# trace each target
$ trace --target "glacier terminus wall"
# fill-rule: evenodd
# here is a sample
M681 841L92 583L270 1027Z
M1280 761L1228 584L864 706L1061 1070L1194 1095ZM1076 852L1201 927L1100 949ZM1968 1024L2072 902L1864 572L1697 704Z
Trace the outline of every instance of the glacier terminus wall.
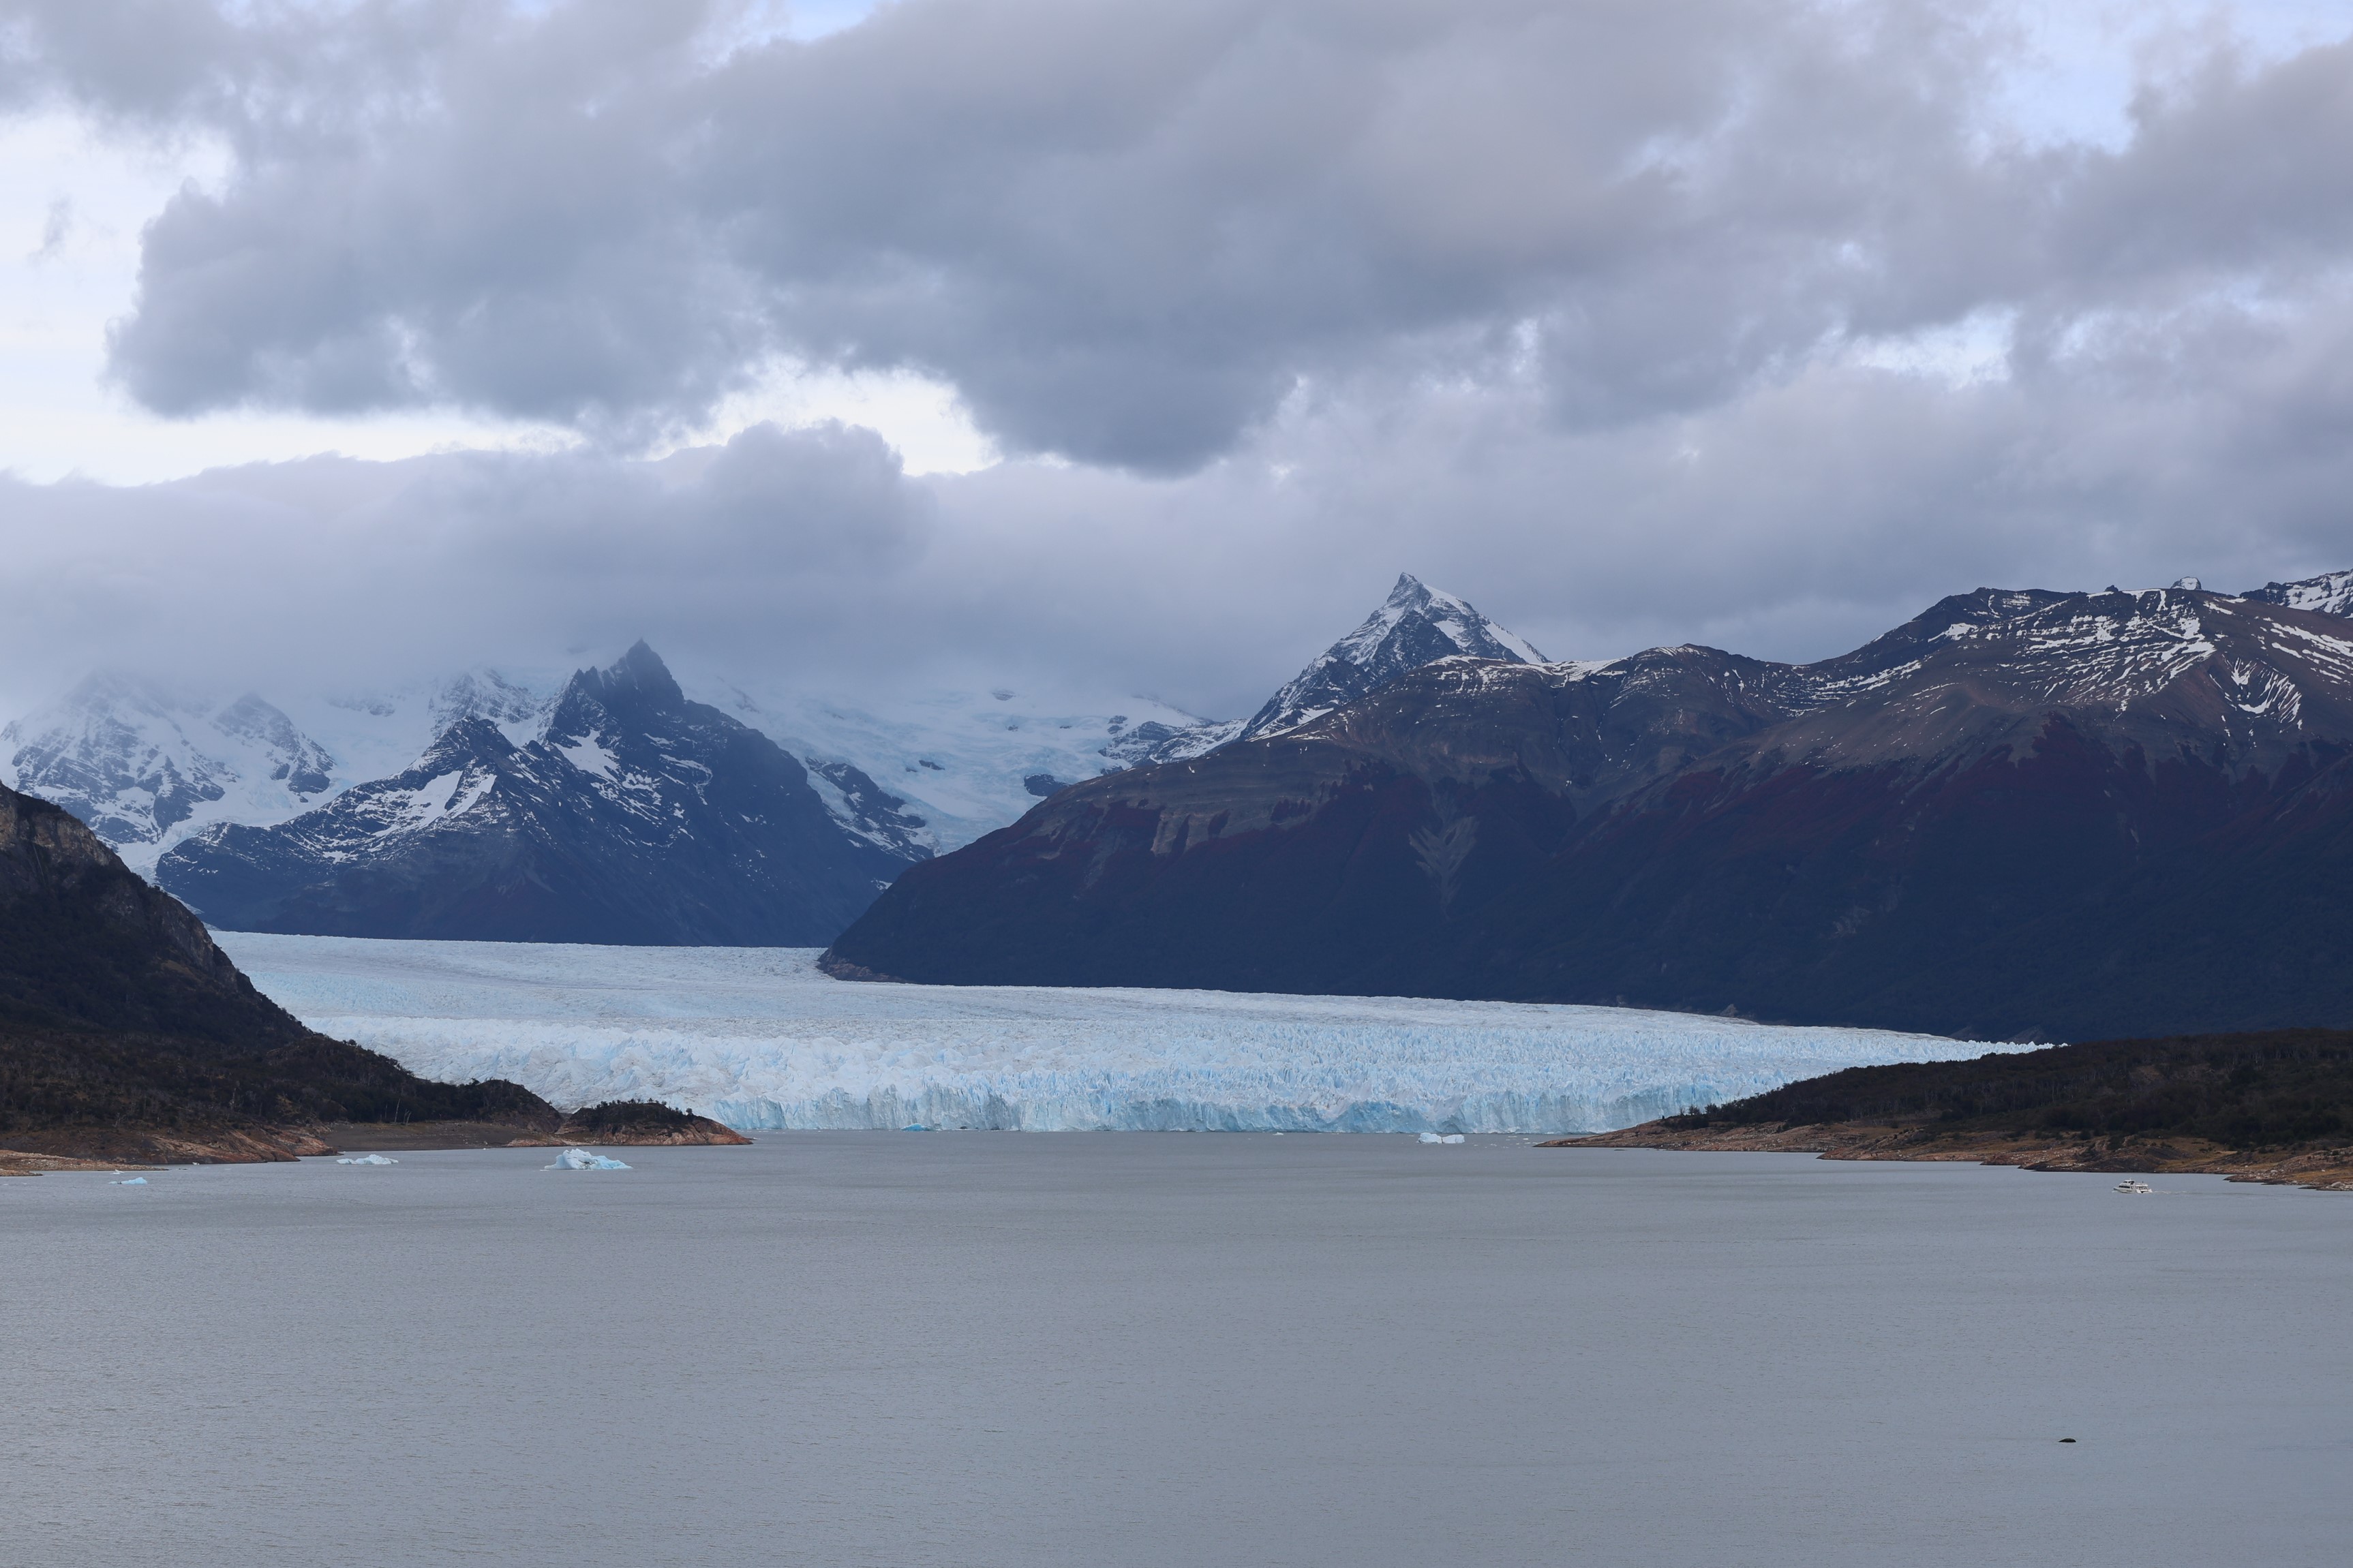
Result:
M657 1100L746 1129L945 1129L1579 1133L1602 1131L1855 1065L1971 1057L2001 1047L1873 1030L1766 1026L1728 1018L1607 1007L1151 990L933 986L834 981L814 968L814 950L638 947L359 940L221 932L218 939L259 986L315 1028L389 1054L420 1075L450 1080L508 1077L565 1109L617 1098Z

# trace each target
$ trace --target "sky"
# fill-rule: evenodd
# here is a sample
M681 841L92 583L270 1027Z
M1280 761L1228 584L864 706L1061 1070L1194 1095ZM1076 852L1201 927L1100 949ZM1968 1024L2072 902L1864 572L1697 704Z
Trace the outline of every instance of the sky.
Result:
M844 694L1013 680L1149 694L1215 717L1246 712L1411 570L1567 658L1695 640L1771 658L1820 658L1974 586L2249 585L2353 564L2353 28L2341 6L1725 0L928 0L795 5L646 0L0 0L0 718L108 666L227 686L394 682L471 665L605 661L639 635L690 662Z

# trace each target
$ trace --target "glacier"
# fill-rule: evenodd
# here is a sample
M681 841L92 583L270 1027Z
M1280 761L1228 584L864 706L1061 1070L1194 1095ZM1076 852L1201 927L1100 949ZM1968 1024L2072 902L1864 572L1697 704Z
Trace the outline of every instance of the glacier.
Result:
M1159 990L927 985L836 981L815 968L817 950L560 945L366 940L216 931L216 939L258 986L316 1030L382 1051L420 1075L449 1081L510 1078L565 1110L612 1100L654 1100L744 1130L953 1129L1574 1133L1606 1131L1854 1065L1956 1058L2026 1048L1856 1028L1761 1025L1733 1018L1599 1006Z

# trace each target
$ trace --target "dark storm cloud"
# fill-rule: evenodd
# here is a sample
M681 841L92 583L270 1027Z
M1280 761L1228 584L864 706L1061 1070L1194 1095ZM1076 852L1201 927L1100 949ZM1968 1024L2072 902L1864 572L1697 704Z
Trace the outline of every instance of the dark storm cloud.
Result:
M178 413L248 404L337 410L443 403L575 424L596 439L580 451L262 466L138 490L8 485L0 505L46 576L10 581L0 644L15 668L230 654L432 668L621 647L634 636L825 684L906 678L935 666L1060 669L1225 714L1246 710L1409 569L1464 595L1561 657L1600 657L1688 637L1774 657L1823 657L1967 587L2162 583L2188 572L2232 587L2353 563L2353 48L2336 44L2263 61L2219 46L2143 88L2115 145L2021 141L1996 113L2017 41L1991 9L1720 0L1122 4L909 0L820 43L742 42L738 12L649 4L238 5L0 3L0 93L70 104L138 133L218 137L230 172L174 198L148 230L139 297L113 337L114 373L151 407ZM950 381L1008 451L1062 454L960 479L910 479L869 434L754 429L723 449L635 462L632 442L694 420L778 353L845 368L909 368Z
M790 433L758 425L725 444L649 464L595 453L454 453L385 464L330 458L227 469L142 489L0 480L14 558L0 584L0 649L19 709L100 663L228 683L372 685L501 660L530 667L608 652L640 634L763 668L796 636L854 668L882 627L874 610L931 547L936 505L930 491L903 479L897 457L872 432L830 426Z
M821 42L723 47L729 10L590 0L526 16L490 3L237 7L18 0L15 74L112 114L212 129L235 154L223 185L174 197L148 232L139 301L114 338L114 370L142 402L172 413L252 403L337 412L440 401L629 436L696 417L772 354L944 375L1008 448L1179 470L1227 449L1306 376L1345 374L1400 355L1471 370L1504 338L1536 352L1564 418L1601 423L1712 405L1852 326L1893 332L2049 289L2057 262L2092 251L2098 266L2195 231L2165 174L1988 143L1983 101L2006 35L1968 10L1914 2L1830 8L1779 0L1308 0L1105 5L1090 0L912 1ZM2184 169L2263 116L2251 96L2322 95L2343 64L2305 60L2296 80L2222 77L2147 111L2143 140ZM2271 191L2227 197L2286 207L2329 161L2310 144L2273 161Z

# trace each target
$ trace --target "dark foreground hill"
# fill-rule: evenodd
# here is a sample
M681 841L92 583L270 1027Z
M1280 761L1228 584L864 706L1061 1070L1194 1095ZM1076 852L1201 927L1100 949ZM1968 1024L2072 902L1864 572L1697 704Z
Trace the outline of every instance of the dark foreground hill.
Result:
M60 808L0 787L0 1148L120 1160L270 1160L332 1151L317 1134L325 1122L465 1120L510 1127L518 1134L555 1129L558 1115L534 1095L503 1079L453 1086L417 1079L386 1057L313 1033L252 987L187 909L132 874L91 830Z
M2130 1172L2218 1172L2246 1179L2353 1189L2353 1031L2306 1029L2081 1044L1964 1060L1858 1068L1801 1081L1728 1105L1709 1107L1615 1133L1555 1143L1696 1150L1818 1152L1834 1158L1972 1160L2040 1169Z
M1621 1004L2002 1039L2073 1039L2353 1022L2353 624L2303 604L2291 584L2264 599L2179 588L2135 594L1982 590L1952 597L1852 654L1798 667L1683 646L1595 666L1445 658L1289 732L1064 789L1010 827L908 871L831 948L831 972L955 984L1131 984Z

